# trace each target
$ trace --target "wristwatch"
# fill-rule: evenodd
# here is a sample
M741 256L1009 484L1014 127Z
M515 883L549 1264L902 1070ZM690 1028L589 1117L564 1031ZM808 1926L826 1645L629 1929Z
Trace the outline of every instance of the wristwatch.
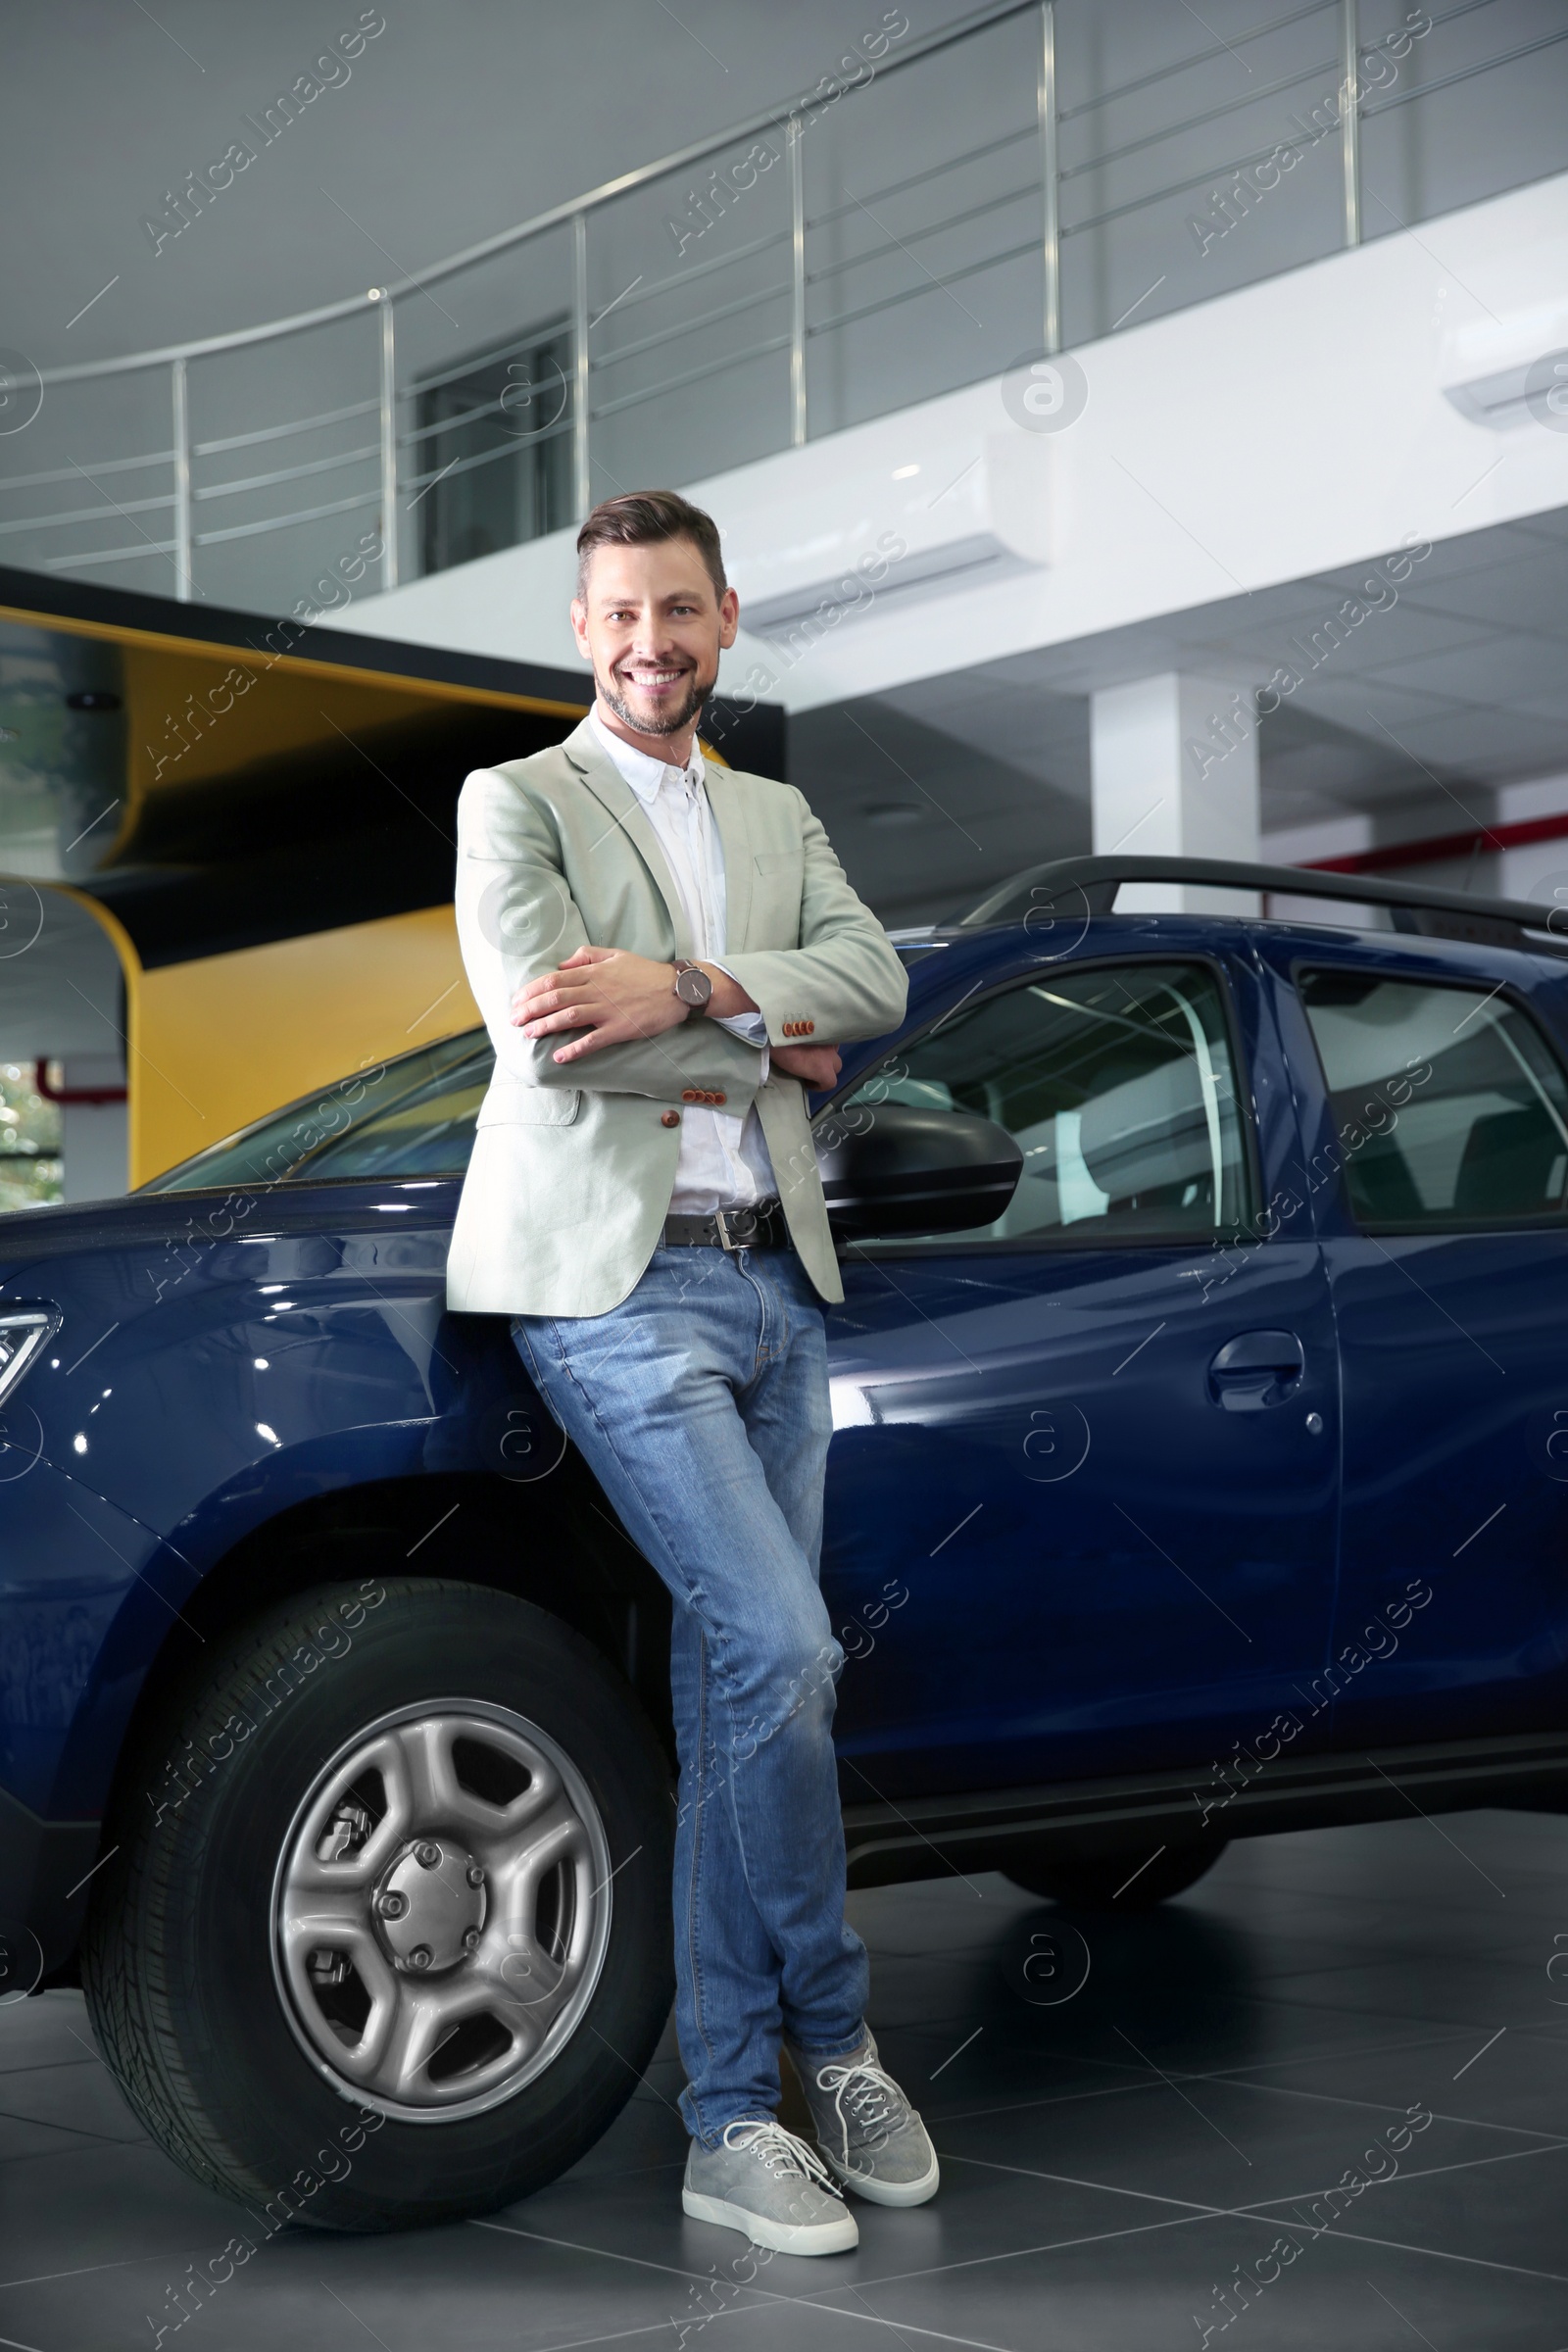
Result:
M673 992L684 1004L699 1010L706 1008L712 995L712 983L709 975L696 963L690 959L676 957L673 961L675 976Z

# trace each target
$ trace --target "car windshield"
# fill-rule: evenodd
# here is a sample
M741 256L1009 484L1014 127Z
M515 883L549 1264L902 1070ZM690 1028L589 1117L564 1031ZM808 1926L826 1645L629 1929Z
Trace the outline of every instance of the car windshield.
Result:
M494 1052L483 1030L471 1031L338 1080L156 1177L142 1191L169 1192L310 1180L465 1174L471 1150L477 1112L493 1069Z

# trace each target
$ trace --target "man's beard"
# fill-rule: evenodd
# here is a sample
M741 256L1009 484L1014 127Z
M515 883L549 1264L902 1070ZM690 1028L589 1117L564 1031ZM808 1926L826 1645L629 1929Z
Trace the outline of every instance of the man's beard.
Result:
M655 736L676 735L698 717L716 681L716 676L705 682L694 670L688 690L678 707L652 717L646 717L633 710L619 687L613 671L605 677L596 677L597 690L607 705L623 723L635 732Z

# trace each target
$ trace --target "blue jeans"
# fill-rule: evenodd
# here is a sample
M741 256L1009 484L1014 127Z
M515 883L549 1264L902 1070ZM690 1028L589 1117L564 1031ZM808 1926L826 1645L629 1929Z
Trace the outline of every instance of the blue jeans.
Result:
M844 1920L845 1852L831 1727L844 1653L833 1638L818 1584L824 1468L831 1424L823 1313L795 1251L661 1247L627 1299L600 1317L514 1316L511 1332L543 1398L672 1595L671 1689L680 1769L674 1879L677 2033L689 2083L679 2102L689 2132L711 2148L731 2122L777 2110L780 2029L811 2055L841 2056L861 2042L869 1967L863 1943Z

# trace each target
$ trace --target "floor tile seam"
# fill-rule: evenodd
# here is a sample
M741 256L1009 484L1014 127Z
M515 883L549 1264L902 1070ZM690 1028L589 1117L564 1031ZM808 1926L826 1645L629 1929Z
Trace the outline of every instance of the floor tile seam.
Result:
M711 2279L713 2271L701 2272L602 2246L597 2246L478 2217L468 2219L466 2226L586 2256L602 2258L687 2282L703 2283ZM801 2297L760 2288L744 2281L740 2291L756 2299L751 2308L795 2307Z
M1312 2000L1298 1993L1293 1996L1290 2005L1317 2016L1341 2016L1352 2014L1371 2019L1387 2019L1391 2024L1398 2022L1413 2024L1416 2020L1406 2017L1400 2020L1396 2013L1385 2011L1375 2005L1358 2005L1352 2012L1343 2003ZM1435 2027L1445 2027L1453 2032L1486 2031L1488 2021L1455 2018L1451 2019L1435 2016L1429 2022ZM1268 2006L1260 2002L1257 2006Z
M943 2164L965 2165L1030 2179L1082 2187L1092 2191L1178 2208L1190 2218L1216 2217L1240 2211L1204 2200L1172 2196L1167 2194L1088 2178L1062 2175L1037 2167L1008 2164L1000 2160L964 2155L939 2148L937 2152Z
M583 2338L559 2339L555 2344L535 2348L535 2352L594 2352L594 2347L631 2341L647 2335L666 2333L671 2322L652 2323ZM938 2342L973 2348L973 2352L1011 2352L1011 2348L983 2345L976 2339L962 2338L919 2328L908 2322L899 2324L881 2319L878 2315L832 2309L827 2315L890 2328L901 2334L905 2328ZM732 2314L716 2313L704 2326ZM799 2299L789 2298L792 2308ZM852 2291L843 2287L838 2292Z
M75 2269L13 2279L0 2280L0 2293L38 2284L53 2283L114 2270L136 2267L142 2263L180 2259L186 2249L177 2249L167 2255L143 2254L111 2262L84 2266Z
M855 2282L861 2285L905 2283L1087 2244L1102 2242L1227 2216L1229 2209L1215 2208L1210 2212L1200 2208L1128 2229L1090 2233L1070 2239L1041 2243L902 2273L880 2274L876 2278ZM487 2221L471 2221L467 2226L521 2237L587 2255L602 2251L618 2261L684 2278L711 2277L651 2262L646 2258L618 2254L611 2249L599 2249ZM762 2294L761 2303L799 2308L819 2306L824 2295L844 2292L843 2288L827 2288L791 2295Z
M933 2342L962 2347L964 2352L1015 2352L1015 2348L994 2344L985 2339L975 2339L925 2327L906 2319L894 2322L871 2310L859 2311L825 2302L822 2295L864 2294L866 2290L859 2282L848 2283L826 2290L820 2295L787 2298L793 2308L800 2308L803 2301L808 2302L810 2308L822 2314L889 2328L906 2342L909 2335L922 2337ZM713 2315L719 2319L731 2315L725 2313Z
M998 2160L964 2155L939 2148L940 2161L1074 2185L1103 2193L1180 2207L1194 2218L1249 2218L1278 2206L1329 2193L1327 2186L1226 2207L1203 2200L1174 2197L1167 2194L1081 2177L1065 2176L1034 2167L1007 2164ZM1544 2148L1515 2150L1388 2177L1412 2181L1567 2149L1567 2138Z
M1339 1978L1372 1969L1402 1969L1422 1964L1411 1956L1392 1954L1370 1962L1360 1955L1334 1962L1315 1961L1309 1966L1279 1970L1259 1982L1287 1986L1306 1978ZM1520 1949L1502 1952L1495 1949L1486 1954L1448 1954L1444 1966L1458 1965L1474 1972L1491 1973L1502 1966L1517 1965L1526 1957L1522 1943Z
M467 2225L589 2256L597 2255L690 2282L703 2283L712 2278L712 2271L700 2273L605 2248L598 2248L490 2221L474 2220ZM759 2288L747 2281L740 2292L755 2299L743 2306L739 2300L726 2311L711 2314L704 2326L730 2316L744 2308L752 2311L774 2308L799 2309L804 2304L818 2305L818 2296L788 2294ZM1009 2348L984 2345L978 2341L917 2327L912 2323L895 2323L875 2314L849 2311L834 2315L895 2329L901 2325L937 2341L972 2347L974 2352L1009 2352ZM577 2339L586 2343L609 2341L611 2337ZM544 2348L544 2352L566 2352L565 2346ZM849 2290L842 2287L826 2291L841 2293ZM641 2328L627 2333L649 2332Z
M1308 2052L1298 2058L1251 2062L1240 2067L1195 2071L1165 2070L1172 2082L1224 2083L1247 2072L1262 2072L1271 2067L1332 2062L1344 2058L1386 2056L1432 2046L1450 2040L1468 2040L1469 2029L1454 2028L1406 2042L1380 2044L1369 2050L1359 2043L1322 2052ZM1062 2062L1129 2073L1133 2079L1123 2082L1053 2092L1036 2099L1007 2102L995 2107L973 2108L941 2117L942 2125L983 2118L988 2115L1022 2112L1033 2106L1048 2107L1122 2094L1150 2087L1149 2075L1135 2072L1126 2062L1076 2054Z
M1410 1910L1409 1899L1343 1889L1328 1893L1297 1881L1260 1883L1247 1889L1248 1894L1280 1895L1292 1900L1333 1907L1358 1908L1377 1913L1394 1914ZM1555 1883L1551 1871L1525 1868L1522 1884L1514 1890L1522 1895L1533 1890L1530 1882L1538 1882L1549 1904L1549 1890ZM1429 1906L1434 1910L1471 1913L1471 1908L1461 1896L1432 1893ZM1191 1906L1207 1918L1224 1921L1226 1912L1216 1903Z
M1021 2246L991 2254L974 2256L910 2272L881 2274L874 2279L858 2283L889 2285L936 2279L957 2273L1099 2243L1105 2243L1164 2230L1191 2226L1225 2217L1225 2209L1216 2208L1213 2215L1200 2209L1118 2230L1088 2233L1075 2237ZM820 2305L824 2296L844 2290L826 2287L819 2291L794 2298L797 2303L812 2307Z
M645 2323L629 2328L589 2336L561 2339L550 2345L533 2348L533 2352L594 2352L595 2347L629 2342L645 2336L668 2334L671 2324L667 2321Z
M0 2084L14 2075L28 2073L45 2074L70 2066L102 2066L103 2062L96 2053L88 2052L79 2058L64 2058L52 2060L30 2060L25 2064L14 2066L0 2066Z
M1486 2258L1460 2253L1448 2248L1417 2245L1406 2241L1389 2240L1362 2232L1333 2229L1322 2231L1347 2243L1358 2243L1434 2259L1452 2262L1471 2267L1479 2267L1568 2285L1568 2275L1551 2274L1523 2265L1504 2263Z
M1532 2041L1558 2050L1568 2047L1568 2021L1564 2026L1549 2034L1544 2033L1540 2026L1513 2026L1508 2029L1516 2039Z
M82 2128L53 2121L47 2118L19 2113L0 2105L0 2122L13 2122L51 2132L67 2132L74 2139L93 2141L102 2146L122 2147L147 2144L145 2133L131 2140L116 2138L106 2133L92 2132Z
M1292 2097L1342 2106L1363 2108L1375 2113L1402 2113L1395 2103L1351 2098L1346 2094L1334 2094L1304 2089L1294 2085L1257 2084L1234 2078L1231 2086L1288 2098ZM1434 2120L1475 2129L1508 2132L1568 2148L1568 2134L1537 2132L1533 2128L1513 2126L1433 2110ZM1178 2082L1184 2079L1173 2072L1171 2079Z
M1408 2172L1401 2171L1367 2185L1391 2185L1396 2179L1408 2184L1462 2172L1476 2171L1506 2162L1523 2161L1561 2151L1568 2142L1559 2142L1549 2146L1505 2151ZM1335 2184L1329 2183L1314 2189L1251 2201L1248 2206L1223 2209L1237 2213L1261 2211L1308 2197L1330 2194Z

